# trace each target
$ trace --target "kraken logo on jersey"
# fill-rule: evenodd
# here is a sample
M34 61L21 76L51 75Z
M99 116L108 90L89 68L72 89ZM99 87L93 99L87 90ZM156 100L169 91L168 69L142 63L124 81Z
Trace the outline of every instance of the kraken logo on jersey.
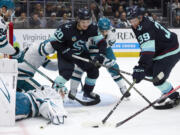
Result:
M84 51L87 50L86 43L85 41L79 40L73 44L73 47L79 51L80 52L74 54L79 55Z

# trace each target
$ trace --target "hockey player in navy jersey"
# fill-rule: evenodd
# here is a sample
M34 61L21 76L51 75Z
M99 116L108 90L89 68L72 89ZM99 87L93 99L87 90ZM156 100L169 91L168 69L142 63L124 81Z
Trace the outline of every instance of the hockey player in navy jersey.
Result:
M110 20L107 18L104 17L99 19L98 24L99 31L100 31L102 35L99 36L104 36L105 40L106 38L107 46L106 51L106 55L104 55L105 59L103 63L105 65L109 67L108 69L107 69L110 74L112 77L114 81L115 81L119 88L121 93L123 94L125 93L127 89L123 79L122 78L117 72L111 69L111 67L117 69L119 69L119 67L117 63L116 64L116 59L113 52L111 47L116 41L116 33L114 28L112 27L111 26ZM71 95L76 96L77 90L78 87L81 81L81 76L82 78L83 73L82 69L81 69L77 67L73 73L71 80L70 87L69 97L72 99L73 99ZM97 46L96 45L96 41L95 43L94 38L90 38L88 42L87 43L91 58L93 59L99 52L99 50ZM130 93L128 92L125 97L127 97L126 98L130 96Z
M99 75L99 71L97 67L93 64L85 62L78 60L71 55L77 55L86 58L90 59L90 57L86 44L89 38L94 37L96 38L96 43L99 48L99 53L94 59L94 61L98 61L103 64L104 59L103 55L105 55L107 43L103 37L99 37L98 27L96 25L92 24L92 17L91 13L88 9L84 8L82 8L78 10L77 19L76 21L64 24L59 27L54 34L54 37L52 37L50 42L46 44L49 44L57 51L59 72L60 76L56 78L55 82L62 86L70 79L74 70L74 65L76 64L77 65L87 73L87 77L86 77L84 86L83 87L84 94L83 96L89 101L95 101L94 104L96 104L100 102L100 98L98 94L93 93L93 90L97 79ZM56 85L53 86L56 87Z
M135 79L137 84L138 83L146 76L153 77L151 78L155 78L161 73L165 74L163 78L157 81L153 82L154 86L158 88L162 93L163 94L165 94L169 92L173 89L173 87L171 83L166 80L169 76L171 71L178 61L179 61L180 57L180 48L177 36L176 34L170 31L157 22L149 18L145 17L143 17L143 13L141 11L137 6L132 6L127 12L127 16L129 20L133 30L140 45L141 50L140 54L140 58L138 62L138 65L133 68L133 79ZM171 108L179 103L179 93L177 92L172 93L167 99L160 102L159 101L159 105L155 108L160 109L167 108Z

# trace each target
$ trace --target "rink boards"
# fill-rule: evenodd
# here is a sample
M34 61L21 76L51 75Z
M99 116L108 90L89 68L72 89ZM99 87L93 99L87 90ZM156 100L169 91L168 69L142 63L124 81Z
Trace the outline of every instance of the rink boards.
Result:
M140 52L139 45L132 30L130 29L116 29L116 41L115 45L112 46L112 48L116 57L138 57ZM37 45L43 41L49 38L54 33L55 29L15 29L14 32L14 44L19 44L21 49L23 49L29 46L33 45ZM171 29L171 30L179 35L180 31L180 29ZM50 56L50 58L56 58L56 55L52 55L54 56Z

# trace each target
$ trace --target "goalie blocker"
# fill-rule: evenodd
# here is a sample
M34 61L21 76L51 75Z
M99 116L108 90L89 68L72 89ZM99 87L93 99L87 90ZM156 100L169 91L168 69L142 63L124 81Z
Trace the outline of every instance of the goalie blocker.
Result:
M0 116L0 126L13 126L15 123L15 96L17 80L18 69L17 66L17 60L13 59L0 59L0 109L1 107Z

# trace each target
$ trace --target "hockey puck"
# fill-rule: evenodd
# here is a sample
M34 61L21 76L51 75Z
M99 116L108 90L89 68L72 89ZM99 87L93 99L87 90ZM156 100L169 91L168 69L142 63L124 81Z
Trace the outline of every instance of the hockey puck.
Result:
M99 125L94 125L96 126L91 126L94 128L99 128Z
M40 126L40 129L44 129L44 126Z

